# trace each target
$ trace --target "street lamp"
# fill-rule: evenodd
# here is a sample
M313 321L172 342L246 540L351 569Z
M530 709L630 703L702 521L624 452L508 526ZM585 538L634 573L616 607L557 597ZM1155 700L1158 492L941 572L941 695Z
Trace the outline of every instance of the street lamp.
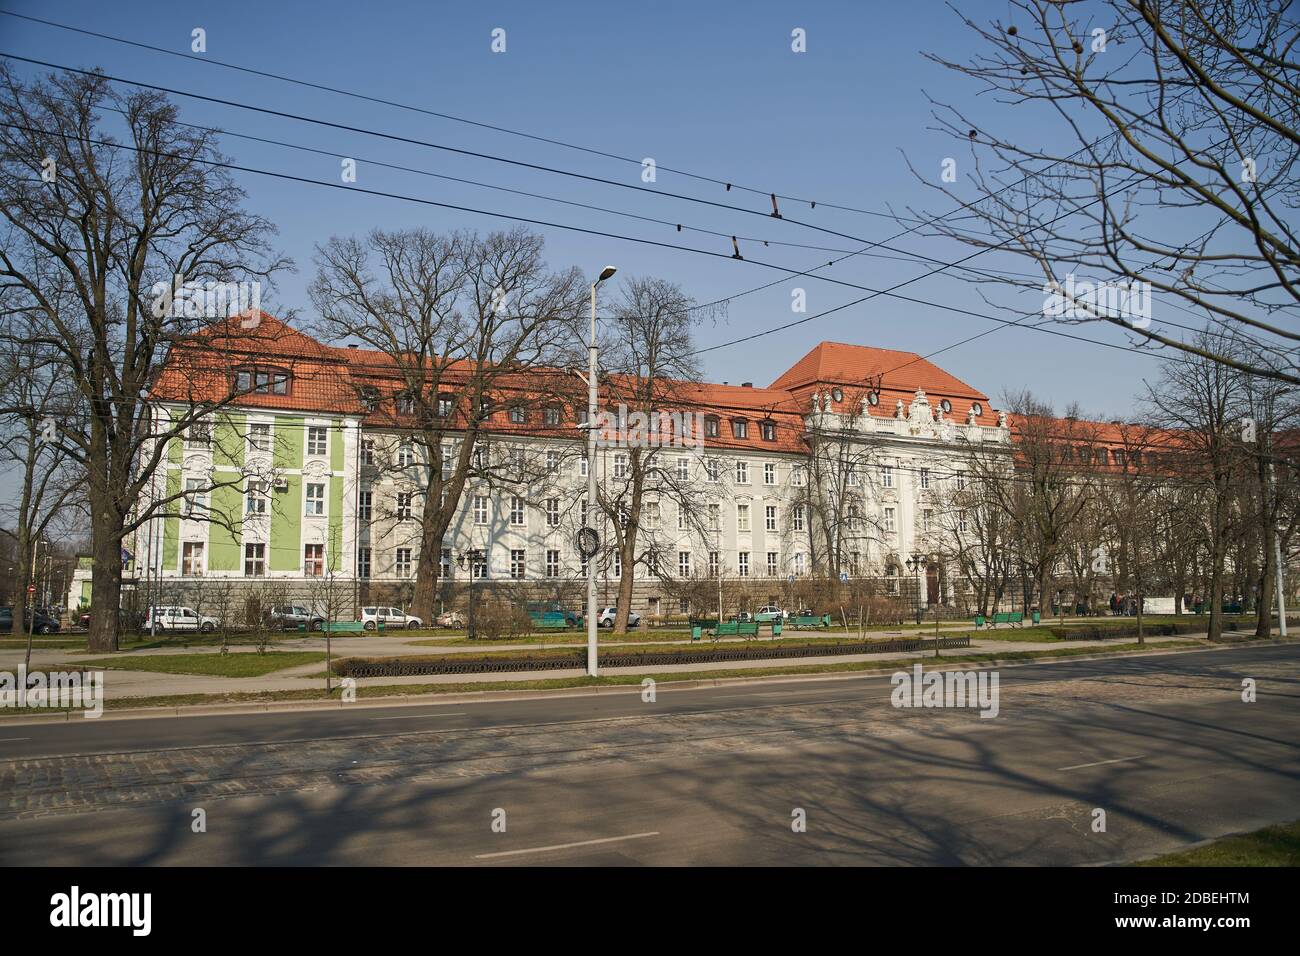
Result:
M478 548L460 552L457 562L461 570L470 570L469 603L469 612L467 622L467 638L471 640L476 639L475 614L477 602L474 591L476 578L475 571L478 567L482 566L484 576L486 576L486 565L484 552Z
M909 573L926 572L931 564L937 565L937 556L914 552L912 556L904 563ZM934 605L935 611L935 658L940 657L939 601L935 601ZM918 592L917 608L918 626L920 622L920 581L917 582Z
M591 296L588 375L587 460L587 519L581 532L580 545L598 544L595 531L589 525L596 506L597 489L596 476L598 350L596 334L597 326L597 287L616 273L616 267L606 265L591 286ZM587 557L587 675L593 677L597 676L597 643L596 582L594 557L595 547Z

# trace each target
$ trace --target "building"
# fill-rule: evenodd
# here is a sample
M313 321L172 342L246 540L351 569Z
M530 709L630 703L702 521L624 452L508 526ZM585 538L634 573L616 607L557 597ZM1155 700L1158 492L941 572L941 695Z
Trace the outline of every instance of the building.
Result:
M903 576L908 557L923 549L940 482L959 481L971 445L1009 449L1009 424L982 393L914 353L822 341L769 386L672 382L670 411L696 430L640 431L630 410L601 395L609 416L595 467L603 488L614 490L626 475L629 441L650 447L670 485L649 491L640 520L646 558L634 567L634 610L653 616L686 610L683 581L750 581L765 597L778 600L783 586L810 576ZM149 522L129 551L128 579L154 602L204 593L238 615L246 605L290 599L330 604L348 617L366 603L406 603L420 555L421 472L428 466L404 440L414 424L403 380L390 356L370 350L326 345L263 312L232 317L175 347L152 395L160 424L176 420L197 406L215 409L164 448L152 494L179 498L166 516ZM473 449L474 467L437 558L449 598L469 581L510 582L537 595L565 599L586 574L573 538L586 510L585 391L566 393L557 370L534 370L515 376L481 404L486 438ZM452 469L461 449L456 422L467 410L452 366L438 397L437 414L446 416L447 438L438 468ZM596 557L603 594L609 603L623 570L615 554ZM941 599L944 586L933 566L917 584L927 603ZM70 607L88 598L88 572L81 570L71 588Z

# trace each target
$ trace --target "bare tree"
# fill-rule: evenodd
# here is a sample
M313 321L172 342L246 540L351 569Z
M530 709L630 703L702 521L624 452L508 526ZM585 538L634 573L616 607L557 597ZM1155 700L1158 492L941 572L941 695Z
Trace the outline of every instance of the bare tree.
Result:
M1271 317L1300 305L1300 242L1293 213L1300 198L1300 64L1295 60L1300 24L1285 0L1106 0L1096 4L1010 0L1006 22L961 18L979 43L979 52L965 63L930 55L931 59L976 81L987 99L1020 118L1035 117L1033 144L996 133L997 116L983 122L952 106L935 103L939 128L971 148L970 168L980 201L971 204L965 172L945 183L921 172L921 178L965 205L987 228L971 230L941 218L935 231L978 248L1001 249L1032 261L1057 299L1059 321L1107 322L1125 329L1139 343L1167 346L1270 379L1300 384L1295 348L1300 333ZM1213 352L1214 341L1179 335L1180 322L1131 309L1133 292L1155 292L1163 304L1196 317L1193 332L1210 322L1254 338L1261 352ZM1106 284L1111 297L1072 292L1074 275ZM981 280L1037 289L1038 282L985 275ZM1052 129L1066 145L1052 150Z
M317 249L317 275L309 291L327 339L356 339L379 353L366 379L386 383L383 388L368 384L360 397L372 406L380 428L390 430L390 440L381 448L375 465L405 478L412 510L418 498L418 551L412 612L428 621L435 615L442 543L471 479L526 486L528 479L482 452L481 444L491 426L556 402L567 381L556 371L571 350L573 323L583 310L583 287L577 270L550 272L543 261L543 239L520 228L483 237L468 233L439 234L423 229L372 232L363 239L336 237Z
M156 92L118 93L98 75L60 75L25 84L0 64L0 285L35 322L13 345L54 352L85 407L85 416L59 422L60 448L84 469L93 538L92 602L111 612L120 605L123 541L141 524L182 497L179 493L140 502L165 454L168 442L233 394L204 396L179 416L160 422L151 412L148 394L173 341L198 325L188 309L177 309L171 292L181 283L266 279L285 262L269 257L265 238L274 231L270 223L241 209L243 194L222 168L213 134L178 123L176 108ZM101 651L117 647L117 614L103 612L92 617L88 646Z

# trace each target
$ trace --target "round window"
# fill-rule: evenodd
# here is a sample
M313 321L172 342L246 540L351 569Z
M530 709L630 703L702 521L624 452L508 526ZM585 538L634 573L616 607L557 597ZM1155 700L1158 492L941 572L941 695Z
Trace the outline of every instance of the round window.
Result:
M834 401L838 403L843 400L843 394L842 389L837 387L832 390L831 396Z
M940 406L945 413L950 413L952 409L951 401L947 399L943 399L940 404Z
M871 391L867 398L869 405L876 406L879 404L879 393L875 391Z
M976 402L972 404L971 409L974 415L978 416L982 415L983 411L981 403Z

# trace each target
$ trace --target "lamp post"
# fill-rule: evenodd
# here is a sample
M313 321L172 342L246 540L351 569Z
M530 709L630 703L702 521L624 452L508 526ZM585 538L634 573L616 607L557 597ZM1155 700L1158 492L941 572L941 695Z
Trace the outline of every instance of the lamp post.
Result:
M484 575L486 575L486 565L484 552L480 549L471 549L459 553L457 561L459 567L463 570L468 569L470 573L469 600L469 611L467 623L467 639L476 639L475 612L477 601L475 597L476 568L483 566Z
M597 287L616 273L615 266L605 266L591 287L590 330L588 352L588 385L587 456L588 460L587 477L587 526L596 507L597 486L596 477L596 467L598 379L597 312ZM587 675L593 677L597 676L597 646L596 582L594 553L587 557L587 608L586 615L587 637ZM591 541L591 534L586 534L587 540Z
M905 563L907 570L913 574L926 572L930 564L937 564L937 557L914 552ZM939 642L940 638L939 621L939 602L935 601L935 658L940 657ZM919 625L921 616L920 607L921 582L917 583L918 588L917 615Z

